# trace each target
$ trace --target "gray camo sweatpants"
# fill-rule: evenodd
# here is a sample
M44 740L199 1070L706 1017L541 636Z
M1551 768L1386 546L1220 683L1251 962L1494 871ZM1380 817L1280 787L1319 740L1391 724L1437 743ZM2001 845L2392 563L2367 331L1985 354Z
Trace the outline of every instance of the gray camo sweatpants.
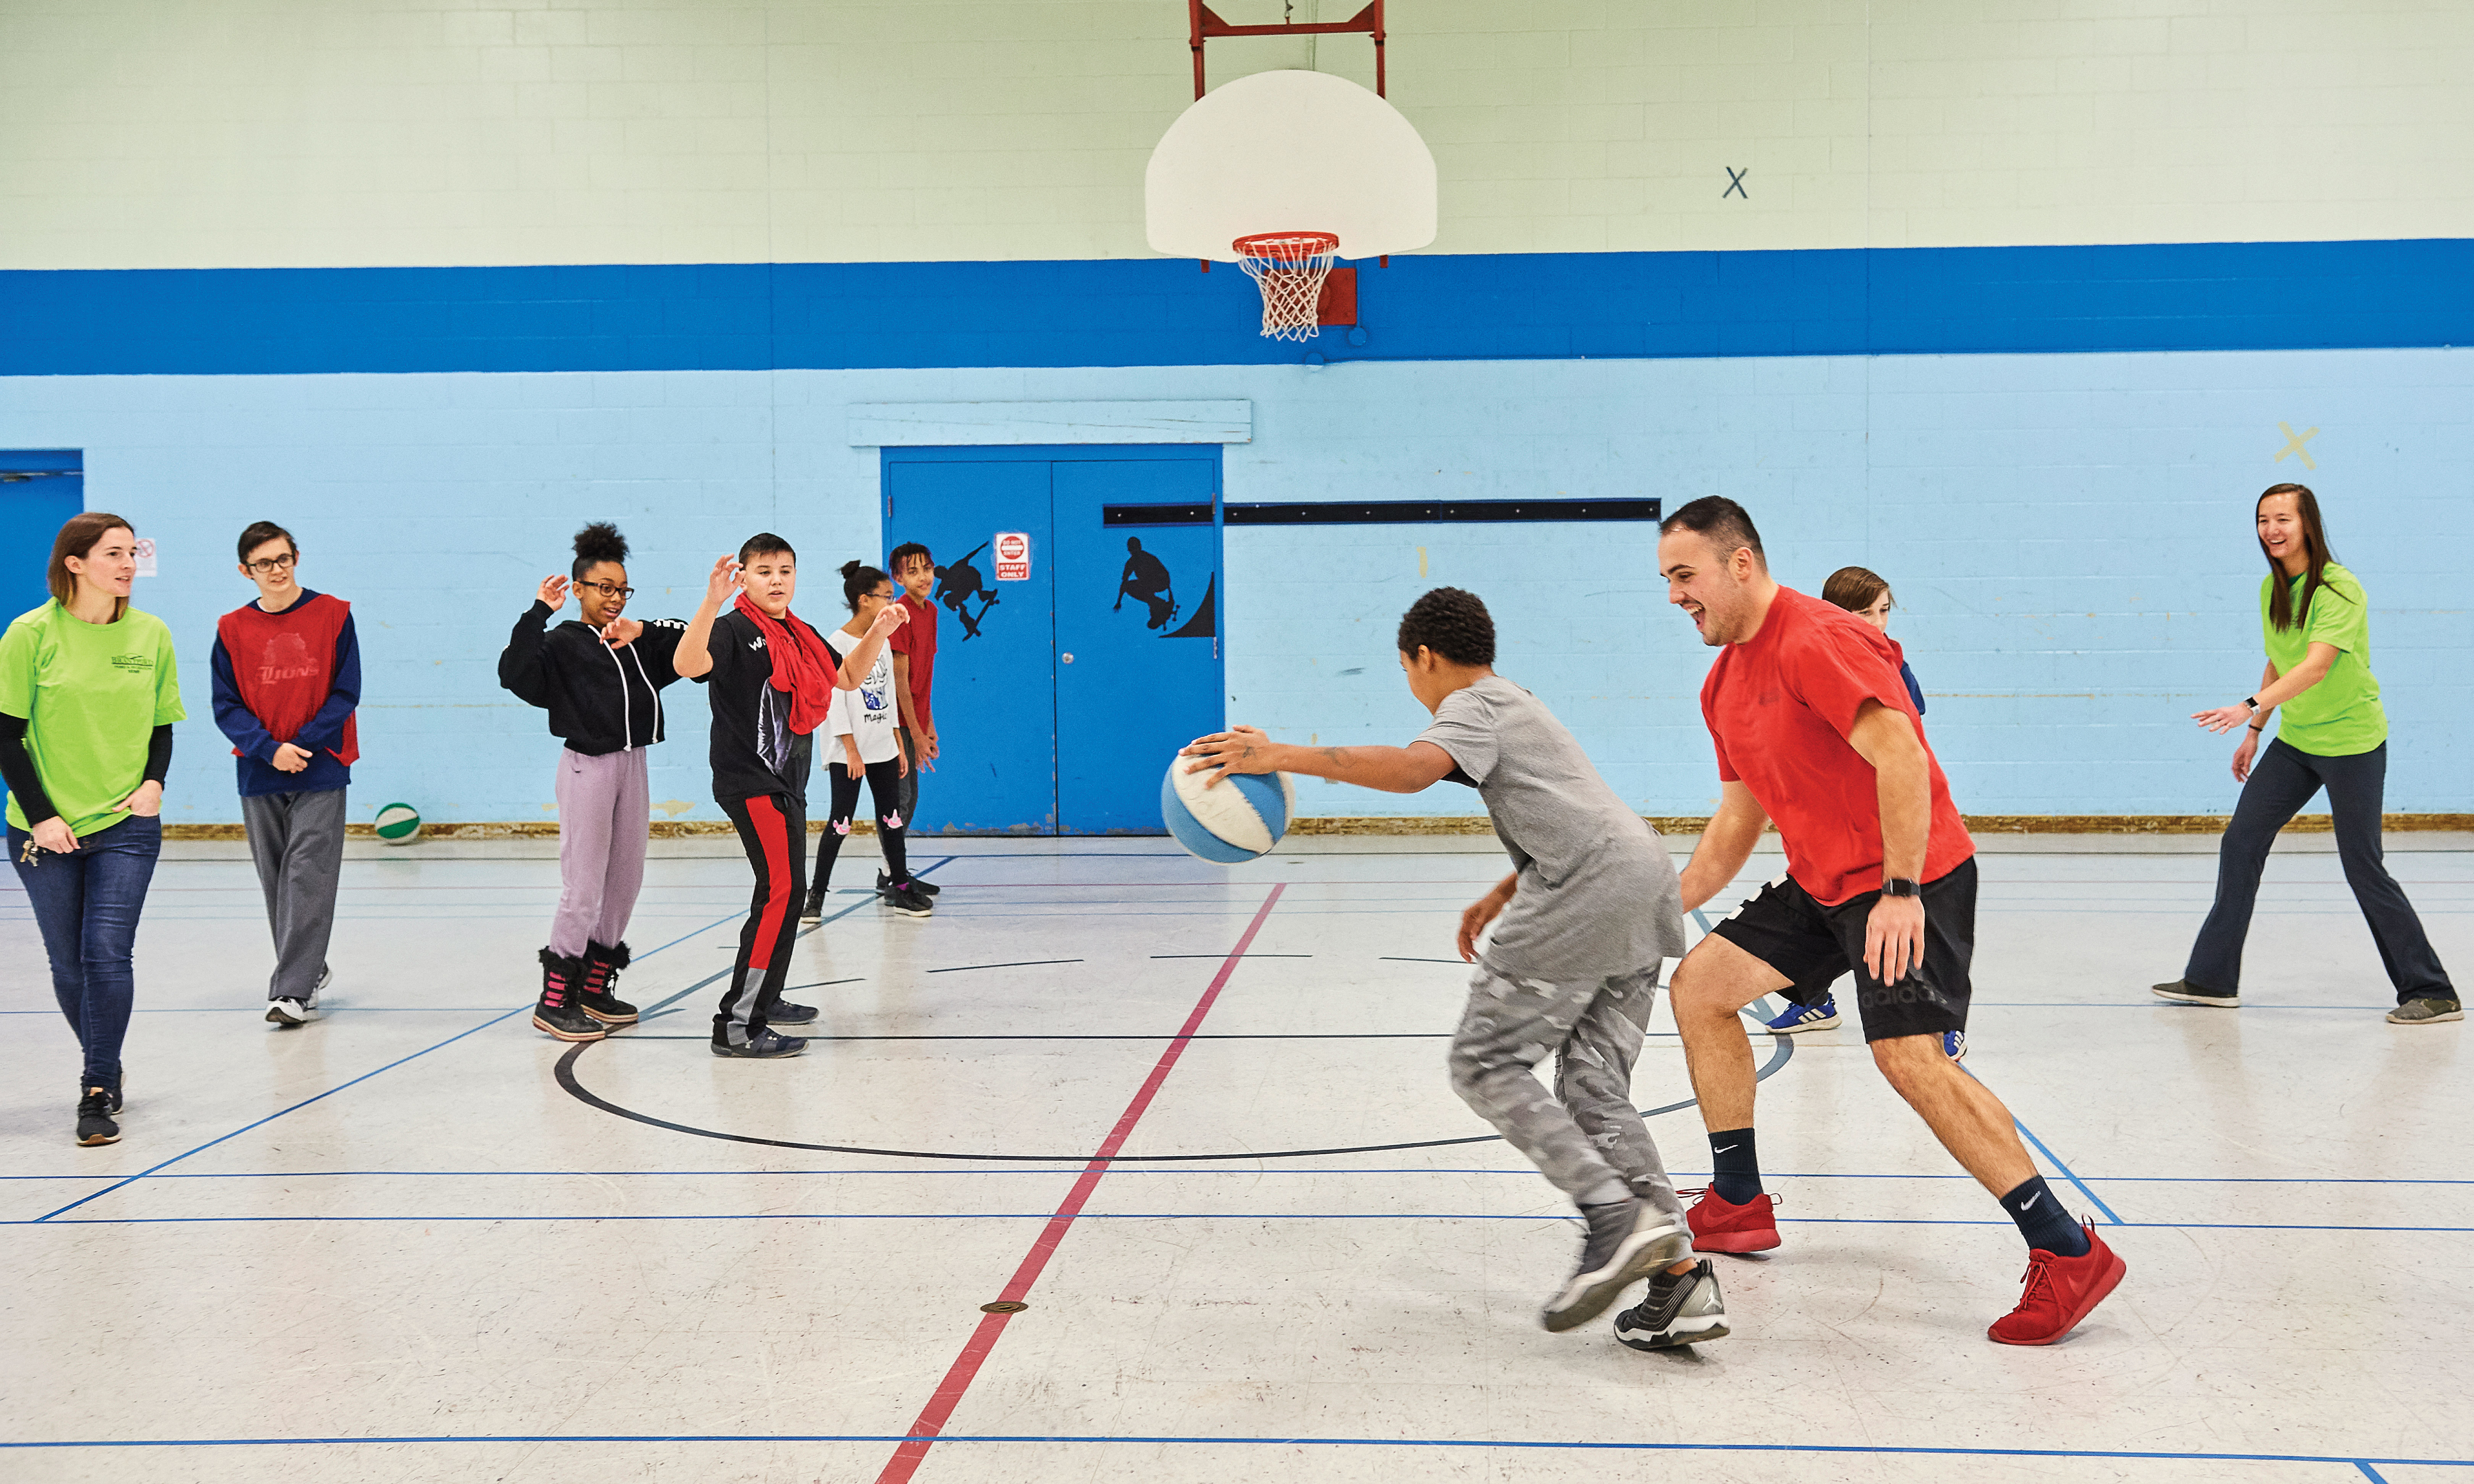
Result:
M1481 963L1448 1057L1452 1086L1463 1100L1575 1201L1610 1180L1618 1181L1663 1212L1681 1218L1681 1205L1631 1093L1631 1072L1643 1042L1658 985L1658 966L1604 979L1554 983L1504 974ZM1552 1055L1558 1059L1551 1097L1532 1070Z

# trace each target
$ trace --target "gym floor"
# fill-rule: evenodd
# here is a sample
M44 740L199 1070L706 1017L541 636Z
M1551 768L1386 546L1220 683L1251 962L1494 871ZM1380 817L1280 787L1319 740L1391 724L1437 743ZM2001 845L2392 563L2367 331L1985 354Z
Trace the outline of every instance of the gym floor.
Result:
M2134 842L2059 841L1986 853L1971 1069L2009 1101L2050 1180L2108 1230L2130 1276L2075 1337L2049 1351L1995 1347L1982 1328L2015 1302L2025 1254L2013 1229L1873 1072L1854 1021L1788 1042L1759 1035L1762 1146L1786 1244L1765 1260L1719 1258L1734 1336L1662 1356L1621 1349L1604 1322L1550 1336L1534 1316L1578 1251L1567 1206L1449 1092L1442 1062L1467 973L1450 950L1459 910L1504 868L1487 843L1310 842L1235 870L1201 865L1161 841L917 841L913 861L947 888L933 920L899 919L845 890L796 950L793 997L824 1008L810 1052L783 1064L718 1061L702 1044L748 891L735 857L657 858L632 935L641 1028L575 1049L529 1029L532 963L556 892L555 862L426 847L347 862L327 1019L285 1032L260 1020L269 946L245 858L166 860L141 932L123 1142L92 1150L72 1143L75 1059L20 893L0 884L0 1233L1 1473L10 1479L1052 1480L1562 1479L1584 1468L1714 1480L2441 1480L2474 1465L2468 1026L2388 1026L2389 992L2332 854L2296 849L2271 861L2239 1013L2158 1004L2146 986L2174 976L2212 889L2214 856ZM2474 850L2390 854L2456 971L2474 975ZM1664 1006L1635 1089L1685 1185L1708 1157Z

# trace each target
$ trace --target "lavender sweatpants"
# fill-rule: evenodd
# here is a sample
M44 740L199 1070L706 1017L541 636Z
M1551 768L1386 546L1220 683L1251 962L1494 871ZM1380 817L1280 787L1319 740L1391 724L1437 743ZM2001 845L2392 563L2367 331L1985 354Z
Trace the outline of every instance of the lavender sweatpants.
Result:
M561 895L547 945L555 955L581 956L590 942L616 947L622 940L642 886L649 827L649 788L645 749L637 748L593 757L562 749L555 784L560 825Z

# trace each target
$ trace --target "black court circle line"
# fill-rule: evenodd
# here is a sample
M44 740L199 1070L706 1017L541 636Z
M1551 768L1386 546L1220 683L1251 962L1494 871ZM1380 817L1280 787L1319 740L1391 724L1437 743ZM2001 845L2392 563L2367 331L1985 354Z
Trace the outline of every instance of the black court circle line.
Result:
M577 1060L595 1041L573 1044L557 1062L554 1074L560 1086L578 1100L600 1111L647 1125L702 1137L773 1147L893 1158L982 1162L1089 1163L1088 1151L1065 1155L1030 1155L945 1153L805 1142L713 1131L656 1117L616 1105L584 1088L573 1071ZM1110 1162L1206 1162L1290 1159L1449 1147L1502 1140L1499 1135L1345 1147L1197 1155L1118 1156ZM1757 1081L1766 1080L1792 1059L1793 1038L1773 1033L1774 1050L1768 1062L1756 1071ZM1698 1100L1689 1098L1659 1108L1639 1111L1645 1118L1692 1108Z

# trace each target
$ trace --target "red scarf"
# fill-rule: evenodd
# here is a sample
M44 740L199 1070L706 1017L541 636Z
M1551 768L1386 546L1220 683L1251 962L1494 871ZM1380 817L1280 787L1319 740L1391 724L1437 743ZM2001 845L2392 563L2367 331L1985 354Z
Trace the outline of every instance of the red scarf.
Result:
M837 666L822 637L800 618L787 611L781 621L770 617L742 591L735 603L737 610L751 620L764 637L770 659L772 687L789 696L788 730L795 734L810 734L827 719L837 679Z

